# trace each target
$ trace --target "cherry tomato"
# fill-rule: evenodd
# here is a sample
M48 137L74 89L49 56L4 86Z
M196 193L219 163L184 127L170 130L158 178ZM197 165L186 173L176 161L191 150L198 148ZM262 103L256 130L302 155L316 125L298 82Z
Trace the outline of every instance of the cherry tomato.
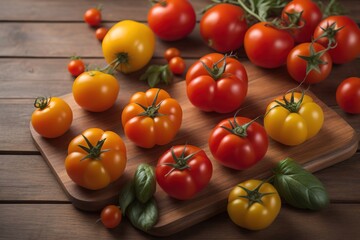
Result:
M94 27L98 26L101 22L102 20L101 11L97 8L91 8L87 10L84 15L84 21L89 24L89 25Z
M75 56L73 57L71 57L71 61L69 62L67 68L68 66L68 70L72 75L72 76L76 77L78 76L85 71L85 65L84 63L79 57Z
M297 15L302 12L301 16L296 23L300 28L294 28L292 33L296 42L299 43L306 42L310 42L314 31L316 27L322 19L322 13L320 9L316 3L310 0L294 0L290 2L283 8L281 16L286 22L290 22L289 15Z
M113 75L105 73L98 71L89 71L83 73L76 78L73 84L72 88L72 92L75 100L78 105L84 109L93 112L102 112L108 109L113 106L117 98L120 87L118 81Z
M175 48L170 48L166 49L166 50L164 54L164 57L167 61L168 63L172 58L176 57L180 57L181 53L179 49Z
M173 147L167 151L159 158L155 171L156 178L159 185L169 196L181 200L185 200L193 198L195 195L207 186L211 178L213 170L212 164L204 151L196 146L188 145L179 145Z
M260 22L255 24L249 28L245 35L244 47L247 55L251 62L256 65L261 67L268 68L276 68L281 66L285 64L288 54L294 46L294 40L288 32L284 30L280 30L270 25L270 23Z
M209 140L208 140L211 153L218 162L227 167L238 170L246 169L254 165L264 157L268 148L268 138L265 129L259 124L247 118L240 117L226 119L217 124L210 134Z
M336 100L339 106L346 112L354 114L360 114L360 78L358 77L351 77L342 81L338 87L337 86L336 95Z
M238 109L245 99L248 87L248 80L247 73L243 65L237 60L219 53L211 53L202 57L189 68L186 75L187 95L192 104L202 110L208 112L213 111L221 113L227 113Z
M49 138L54 138L58 137L62 135L69 130L73 119L73 114L71 109L69 105L65 101L60 98L54 97L47 98L43 97L38 97L35 101L34 105L37 109L32 113L31 122L33 127L38 134L44 137Z
M193 7L188 0L160 0L152 6L148 13L147 19L149 26L159 38L169 41L173 41L181 39L185 37L190 34L193 30L195 26L196 22L196 15Z
M122 215L121 211L119 207L114 205L107 205L101 212L101 220L103 224L106 228L113 228L117 227L120 223L122 219Z
M169 62L169 67L171 71L175 74L180 75L182 75L185 70L186 66L184 59L180 57L173 57Z
M303 43L294 47L289 54L287 58L287 68L288 72L292 78L298 82L304 81L306 83L311 84L320 82L327 78L331 71L332 67L332 59L327 51L323 52L325 49L323 46L317 43ZM308 74L306 77L306 72L310 65L311 70ZM303 56L306 60L302 58ZM313 48L313 50L310 49Z
M230 51L235 50L243 46L244 38L247 28L247 26L245 14L241 7L230 4L222 3L224 4L218 4L208 9L202 17L200 23L200 32L203 39L207 44L211 48L217 51L225 53Z
M335 47L329 50L329 53L332 58L333 62L337 64L341 64L346 63L351 61L360 55L360 30L358 26L355 21L350 18L346 16L330 16L319 23L314 32L314 39L326 48L328 47L329 43L329 36L330 38L330 45ZM319 37L324 34L325 34L326 32L328 37Z
M96 38L100 41L102 41L107 33L108 31L108 29L104 27L99 27L101 28L96 29L95 34Z

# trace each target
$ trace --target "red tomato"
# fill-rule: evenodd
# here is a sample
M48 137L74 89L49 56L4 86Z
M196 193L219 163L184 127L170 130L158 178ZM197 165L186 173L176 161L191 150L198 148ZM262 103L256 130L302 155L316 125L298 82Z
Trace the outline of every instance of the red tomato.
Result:
M176 57L180 57L181 53L179 49L175 48L171 47L173 48L170 48L166 49L165 54L164 52L164 57L167 61L168 63L172 58Z
M118 206L112 205L107 205L101 212L101 220L103 224L106 228L114 228L118 226L122 219L122 216L121 211Z
M101 41L103 40L108 31L108 29L104 27L102 27L98 28L95 32L95 35L98 40Z
M72 76L76 77L78 76L85 71L85 65L84 63L79 57L75 56L73 57L71 57L71 61L69 62L67 68L68 66L68 70L72 75Z
M100 9L96 8L91 8L87 10L84 15L84 21L89 24L89 25L94 27L99 25L101 23L102 19L101 13Z
M211 178L213 169L212 164L205 152L196 146L188 145L180 145L173 147L167 151L160 157L155 170L156 178L159 185L167 194L174 198L181 200L185 200L193 198L196 194L207 186Z
M182 75L185 70L186 66L184 59L180 57L173 57L169 62L169 67L171 71L175 74L180 75Z
M237 117L235 118L229 118L222 121L214 127L211 133L208 141L210 150L215 159L225 166L233 169L240 170L248 168L254 165L264 157L268 148L268 138L265 129L258 123L244 117Z
M289 54L287 60L287 68L288 72L292 78L298 82L302 82L310 84L317 83L327 78L331 71L332 67L332 59L327 51L320 53L322 51L326 49L323 46L317 43L303 43L294 47ZM308 65L311 66L311 70L306 77L306 74ZM313 54L310 49L312 45L313 49ZM306 56L307 60L301 58ZM304 82L305 75L306 78Z
M147 17L149 26L158 37L164 40L173 41L181 39L185 37L191 33L195 26L196 22L196 15L192 5L189 1L185 0L161 0L154 4L149 11Z
M319 37L323 35L326 31L330 37L331 45L336 47L329 50L329 54L330 54L334 63L338 64L342 64L351 61L360 55L360 30L357 24L350 18L346 16L331 16L320 22L320 24L316 28L314 34L314 39L326 48L328 47L329 43L329 37Z
M186 75L187 95L192 104L202 110L208 112L213 111L221 113L227 113L238 109L245 99L248 87L248 80L247 73L243 65L237 60L230 57L226 57L222 54L218 53L212 53L204 56L194 63L188 70Z
M351 77L342 81L338 87L337 86L336 96L336 100L339 106L346 112L354 114L360 114L360 78L358 77Z
M281 66L286 63L286 59L288 54L294 46L294 41L291 35L287 31L278 29L265 22L259 22L249 28L245 35L244 47L247 55L251 62L256 65L266 68L276 68Z
M281 17L286 21L284 22L289 22L289 18L288 14L298 14L302 12L301 17L297 23L297 25L303 27L299 28L293 29L293 34L295 42L299 43L306 42L310 42L314 31L316 27L322 19L322 13L320 9L317 4L310 0L293 0L286 5L283 10Z
M203 39L208 45L208 46L217 51L222 52L227 52L238 49L243 45L245 33L247 29L247 26L245 14L241 7L230 4L224 4L218 4L208 9L202 17L200 23L200 32Z

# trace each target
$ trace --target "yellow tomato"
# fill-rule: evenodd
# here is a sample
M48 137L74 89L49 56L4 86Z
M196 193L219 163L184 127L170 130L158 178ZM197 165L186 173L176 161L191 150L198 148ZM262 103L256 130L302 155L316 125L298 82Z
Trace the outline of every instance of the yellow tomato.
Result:
M109 30L102 42L102 48L105 60L119 71L124 73L128 73L136 71L144 67L149 62L153 55L155 47L155 36L151 29L145 24L130 20L125 20L117 23Z
M269 104L266 111L266 115L264 119L264 126L269 136L273 139L283 144L291 146L299 145L300 144L314 136L319 132L323 124L324 118L323 112L320 106L314 102L310 96L297 92L295 93L290 93L282 97L277 98L277 99Z
M275 220L279 213L281 206L281 200L277 191L270 183L263 182L259 180L249 180L239 184L230 191L228 198L228 202L227 209L230 219L238 226L251 230L260 230L267 227Z

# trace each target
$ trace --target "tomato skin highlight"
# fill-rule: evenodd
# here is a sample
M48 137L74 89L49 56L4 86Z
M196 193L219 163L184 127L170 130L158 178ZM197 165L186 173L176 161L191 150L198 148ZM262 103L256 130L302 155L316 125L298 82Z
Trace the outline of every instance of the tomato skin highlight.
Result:
M360 114L360 78L358 77L351 77L345 79L341 82L337 88L336 93L336 100L338 104L345 112L353 114Z

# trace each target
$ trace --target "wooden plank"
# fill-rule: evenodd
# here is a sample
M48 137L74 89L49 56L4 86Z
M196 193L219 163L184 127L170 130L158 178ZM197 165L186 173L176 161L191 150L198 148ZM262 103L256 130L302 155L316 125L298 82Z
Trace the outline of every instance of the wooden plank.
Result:
M223 239L230 236L239 239L295 239L358 239L358 223L360 220L360 204L332 204L325 210L318 212L300 211L287 206L283 206L277 218L273 224L266 229L259 231L249 231L241 228L232 223L228 216L225 212L197 225L166 238L167 239ZM77 211L69 204L0 204L0 238L5 239L24 239L24 235L28 239L57 239L61 236L62 239L151 239L150 236L133 228L127 220L123 220L119 227L111 230L105 229L100 222L96 224L96 220L100 217L98 213L92 213Z

